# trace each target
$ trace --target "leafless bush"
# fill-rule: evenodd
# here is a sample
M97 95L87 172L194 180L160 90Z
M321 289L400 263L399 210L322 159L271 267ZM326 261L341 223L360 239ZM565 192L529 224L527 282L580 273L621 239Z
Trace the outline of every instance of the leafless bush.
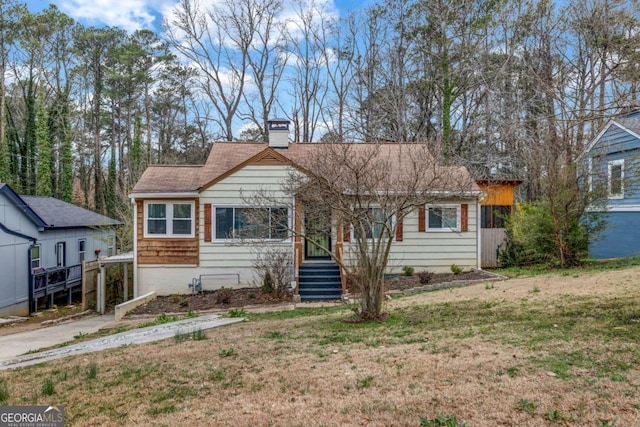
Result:
M434 277L434 273L430 271L425 270L417 273L416 272L416 276L419 278L419 282L422 284L428 284L432 281Z
M287 288L292 280L293 262L291 253L285 249L271 246L265 246L260 248L254 262L253 267L260 278L260 285L263 291L278 296L283 296L287 292Z

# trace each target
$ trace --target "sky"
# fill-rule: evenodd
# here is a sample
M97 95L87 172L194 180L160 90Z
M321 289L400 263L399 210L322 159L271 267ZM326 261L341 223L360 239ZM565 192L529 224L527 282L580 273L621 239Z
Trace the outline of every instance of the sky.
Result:
M34 12L44 9L50 4L54 4L63 12L84 25L91 26L115 26L131 32L140 29L159 31L164 16L179 0L49 0L26 0L27 7ZM326 0L333 3L341 14L363 7L373 0ZM285 7L289 1L283 0ZM200 0L204 2L208 0Z

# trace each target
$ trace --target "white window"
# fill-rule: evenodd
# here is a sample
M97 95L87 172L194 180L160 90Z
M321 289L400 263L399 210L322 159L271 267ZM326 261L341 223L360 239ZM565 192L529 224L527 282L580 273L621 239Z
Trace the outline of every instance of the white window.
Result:
M86 252L86 240L81 238L78 242L78 258L80 263L81 263L85 260Z
M41 247L40 245L36 245L31 248L31 268L34 269L41 267Z
M65 246L66 246L64 242L60 242L56 243L56 265L59 266L65 266Z
M193 202L151 202L145 202L145 237L194 237L195 233L194 228L194 219L195 207Z
M443 232L456 231L460 231L461 227L461 212L460 205L438 205L436 206L427 206L427 231Z
M394 217L385 219L383 210L379 207L373 207L361 210L359 216L360 220L353 224L353 235L358 239L363 228L365 235L367 239L379 238L385 230L385 222L389 230L393 230ZM360 226L356 223L359 222Z
M107 256L113 256L115 253L114 249L115 245L115 236L111 235L107 237Z
M624 158L619 160L609 161L608 164L608 190L609 198L614 199L620 199L624 198Z
M215 207L215 234L214 239L219 240L223 240L236 238L257 239L271 239L275 240L288 238L289 216L288 209L283 207L262 208L244 207Z

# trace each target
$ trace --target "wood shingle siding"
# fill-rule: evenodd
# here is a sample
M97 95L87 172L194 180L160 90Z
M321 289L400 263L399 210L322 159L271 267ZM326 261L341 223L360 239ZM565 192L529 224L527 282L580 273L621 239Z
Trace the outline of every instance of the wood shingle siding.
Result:
M190 264L197 265L199 262L199 244L198 240L199 232L199 203L197 199L181 199L180 201L195 201L195 236L192 238L166 238L162 237L144 238L144 200L136 200L137 212L137 235L138 237L137 248L138 264Z

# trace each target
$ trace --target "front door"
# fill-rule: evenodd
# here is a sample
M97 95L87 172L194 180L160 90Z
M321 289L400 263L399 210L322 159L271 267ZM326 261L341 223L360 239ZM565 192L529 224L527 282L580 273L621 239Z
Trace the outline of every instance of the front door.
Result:
M329 218L313 218L305 220L305 233L306 237L305 242L305 259L329 259L332 250L331 243L331 231Z

